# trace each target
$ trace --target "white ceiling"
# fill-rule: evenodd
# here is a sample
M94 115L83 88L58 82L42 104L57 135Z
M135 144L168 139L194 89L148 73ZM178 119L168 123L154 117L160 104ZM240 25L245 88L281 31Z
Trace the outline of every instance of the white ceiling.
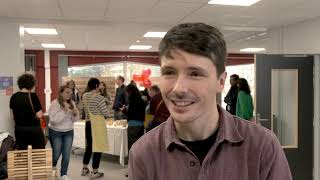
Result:
M150 51L157 51L159 39L144 38L143 34L148 31L166 31L174 25L183 22L204 22L219 27L225 35L230 52L239 52L239 48L252 47L264 47L269 34L263 33L267 29L294 23L316 17L320 16L320 0L262 0L256 4L250 7L244 7L209 5L206 3L210 0L89 0L1 0L0 13L1 18L17 21L26 27L44 27L57 28L59 36L34 35L25 34L24 41L26 49L42 49L40 43L65 43L67 50L93 50L116 51L128 51L128 47L132 44L137 44L135 40L140 40L140 44L153 46Z

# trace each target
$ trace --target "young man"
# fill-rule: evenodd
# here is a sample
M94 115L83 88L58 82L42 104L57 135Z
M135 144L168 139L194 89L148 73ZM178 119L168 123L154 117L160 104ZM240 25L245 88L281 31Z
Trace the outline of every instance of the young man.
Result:
M219 30L206 24L198 23L179 24L169 31L160 43L159 52L161 60L161 72L160 87L163 98L171 114L168 120L141 138L135 143L130 151L129 168L129 180L136 180L206 180L210 179L219 180L292 180L291 173L284 153L275 135L267 129L233 116L216 103L216 95L222 91L227 75L225 71L226 47L225 42Z
M121 108L123 108L123 106L127 106L128 104L128 99L127 95L125 91L126 87L124 84L125 78L121 76L117 76L115 82L118 87L117 86L115 98L113 106L114 114L114 119L117 120L126 119L126 116L121 112Z
M239 78L240 77L236 74L234 74L230 76L230 84L231 86L225 98L224 97L224 102L227 104L226 109L228 112L234 115L236 114L236 110L237 100L238 92L237 81Z

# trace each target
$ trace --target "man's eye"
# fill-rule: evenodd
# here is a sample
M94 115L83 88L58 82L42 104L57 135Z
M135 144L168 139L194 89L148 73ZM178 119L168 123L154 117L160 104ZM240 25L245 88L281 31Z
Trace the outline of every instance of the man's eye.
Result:
M192 72L191 71L190 76L195 77L201 77L203 75L197 72Z
M170 75L174 75L174 71L167 70L167 71L162 72L162 75L168 75L166 76Z

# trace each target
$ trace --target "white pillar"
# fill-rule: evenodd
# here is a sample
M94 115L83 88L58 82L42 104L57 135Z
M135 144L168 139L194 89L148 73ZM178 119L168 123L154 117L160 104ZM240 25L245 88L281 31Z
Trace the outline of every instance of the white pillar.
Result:
M46 49L45 52L45 57L44 61L45 67L45 90L44 90L46 101L45 100L46 104L46 112L48 112L51 102L51 91L52 93L51 86L51 82L50 65L50 54L49 50Z
M314 58L314 170L313 175L314 173L314 178L312 179L316 180L320 179L320 55L315 55Z
M19 24L4 20L0 20L0 76L6 76L13 77L13 88L15 93L18 89L17 84L17 77L24 73L24 55L23 42L20 36L23 37L24 33L23 27L20 32ZM14 135L14 123L12 118L11 120L9 104L10 97L4 94L0 94L0 132L8 132L12 135Z

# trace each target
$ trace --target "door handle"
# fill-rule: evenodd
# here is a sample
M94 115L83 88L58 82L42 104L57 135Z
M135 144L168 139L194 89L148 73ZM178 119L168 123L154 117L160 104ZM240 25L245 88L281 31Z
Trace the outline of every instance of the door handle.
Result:
M260 113L256 114L256 119L261 122L262 121L269 121L269 119L266 119L260 118L260 114L258 114Z

